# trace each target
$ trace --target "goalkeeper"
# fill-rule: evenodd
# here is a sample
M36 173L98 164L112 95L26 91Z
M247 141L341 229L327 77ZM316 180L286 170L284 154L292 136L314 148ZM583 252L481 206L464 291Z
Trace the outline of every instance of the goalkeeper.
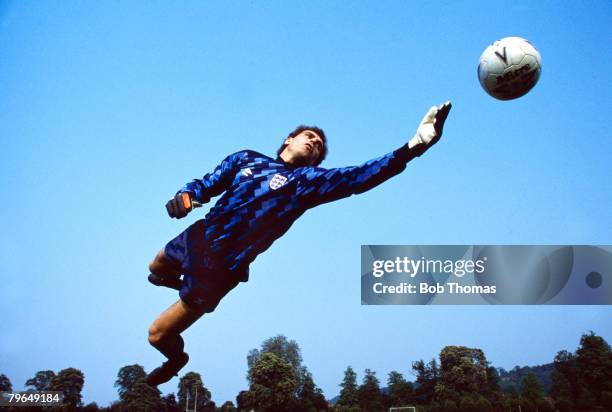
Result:
M421 122L414 137L406 144L391 153L369 161L360 166L328 169L318 167L327 154L326 136L319 127L301 126L290 133L278 150L276 159L248 150L238 152L225 158L214 171L185 185L166 205L170 217L181 219L193 210L194 202L205 203L215 196L224 193L203 219L197 221L165 246L150 264L149 282L179 290L180 299L160 315L149 328L149 343L169 359L147 376L147 384L154 386L167 382L188 362L188 356L184 351L184 342L180 334L204 314L212 312L224 296L240 282L247 282L249 275L249 264L289 229L293 222L307 210L316 206L367 191L402 171L410 160L421 155L440 139L445 121L451 108L450 101L429 110Z

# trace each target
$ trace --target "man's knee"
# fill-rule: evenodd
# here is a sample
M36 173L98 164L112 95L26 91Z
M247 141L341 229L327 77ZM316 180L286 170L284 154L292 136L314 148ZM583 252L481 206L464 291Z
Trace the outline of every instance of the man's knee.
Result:
M165 336L163 330L158 327L157 327L154 322L149 328L148 333L148 340L151 345L156 346L160 344L163 340Z
M149 267L150 272L159 275L175 275L180 274L181 270L178 266L171 261L165 254L164 248L157 253L154 259L150 262Z
M152 273L156 273L164 266L165 260L165 254L163 250L162 248L162 250L158 252L154 259L149 263L149 269Z

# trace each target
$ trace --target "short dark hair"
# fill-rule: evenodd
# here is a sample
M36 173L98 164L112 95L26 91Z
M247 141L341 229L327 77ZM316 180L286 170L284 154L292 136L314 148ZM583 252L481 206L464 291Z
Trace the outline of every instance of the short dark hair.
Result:
M326 135L322 129L316 126L298 125L283 141L283 143L277 151L277 156L281 156L280 155L286 147L287 145L285 142L286 139L295 137L299 134L304 131L312 131L321 137L323 144L318 159L314 162L313 166L318 166L325 158L328 152Z

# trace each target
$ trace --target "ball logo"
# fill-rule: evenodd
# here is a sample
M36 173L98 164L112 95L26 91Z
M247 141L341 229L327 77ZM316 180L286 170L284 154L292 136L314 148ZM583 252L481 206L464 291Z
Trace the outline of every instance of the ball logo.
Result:
M508 64L506 52L506 47L503 47L503 54L501 54L497 51L493 52L505 63L503 64Z
M271 180L269 184L270 188L273 190L275 190L281 187L286 183L287 179L288 178L279 174L275 174Z

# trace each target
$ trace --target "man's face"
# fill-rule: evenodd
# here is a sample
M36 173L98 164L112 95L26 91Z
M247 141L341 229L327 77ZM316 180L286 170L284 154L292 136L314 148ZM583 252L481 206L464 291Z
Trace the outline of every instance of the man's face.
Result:
M319 158L323 150L323 140L316 132L309 130L304 130L294 137L289 138L284 142L288 145L284 148L290 155L291 163L302 166L303 165L313 165Z

